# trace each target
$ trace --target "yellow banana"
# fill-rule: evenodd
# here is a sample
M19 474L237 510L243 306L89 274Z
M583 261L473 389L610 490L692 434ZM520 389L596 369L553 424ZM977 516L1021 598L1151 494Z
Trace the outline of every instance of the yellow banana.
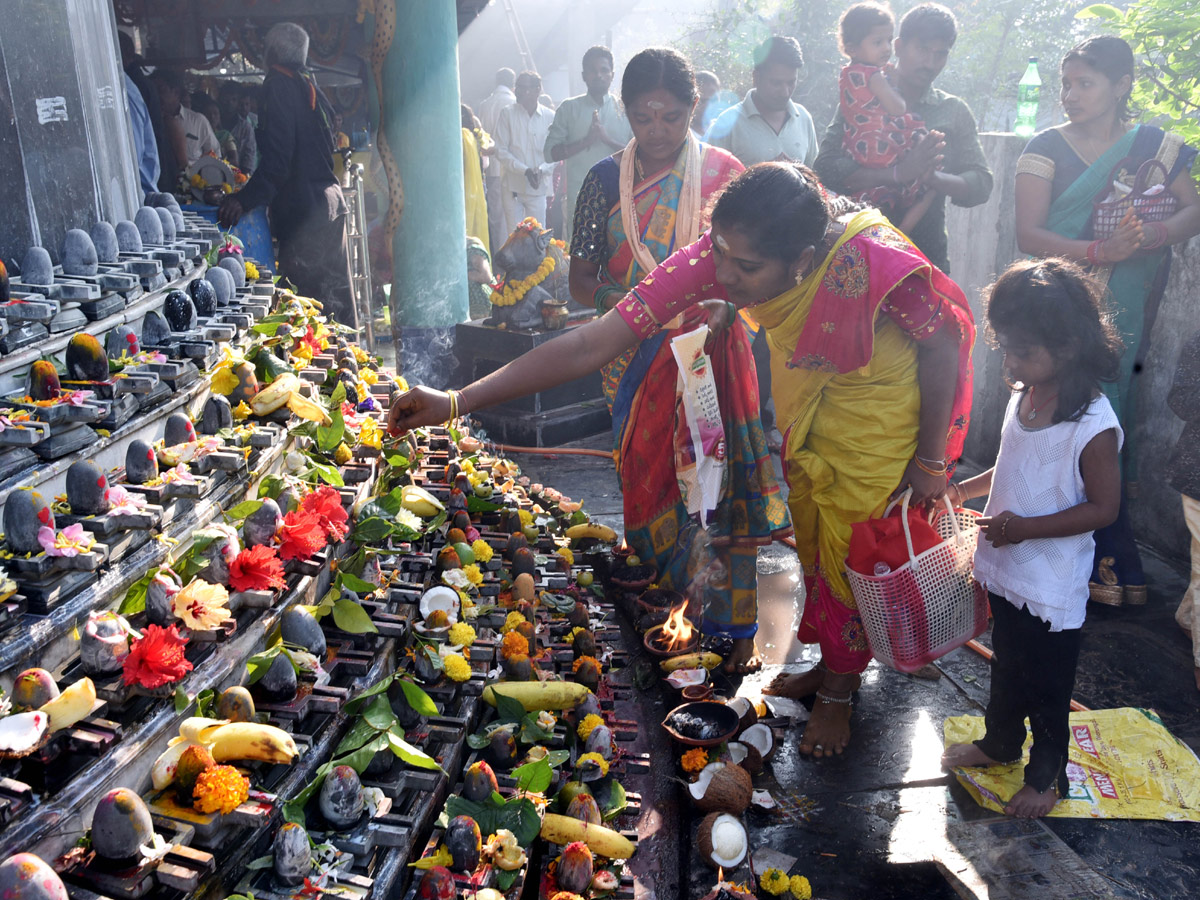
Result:
M297 391L293 391L286 402L290 410L301 418L311 421L327 427L332 421L326 410L320 403L301 394Z
M723 659L720 655L712 652L697 652L669 658L659 663L662 671L669 674L679 669L702 667L710 671L722 663Z
M192 743L207 743L209 735L217 728L228 724L229 720L195 716L184 719L179 726L179 735L181 740Z
M68 687L55 699L43 705L41 709L49 718L48 729L50 733L69 727L89 715L95 705L96 695L94 684L90 678L84 677Z
M623 860L631 858L635 849L634 844L618 832L601 825L592 824L572 817L547 813L543 819L540 836L551 843L563 845L582 840L595 855L614 860Z
M233 760L254 760L275 763L290 763L299 752L291 735L279 728L261 723L234 722L216 729L208 734L208 748L216 762L221 763Z
M271 384L261 389L249 402L255 415L267 415L277 410L288 402L290 395L298 388L300 383L297 376L289 372L285 372L278 375Z
M548 681L542 682L531 681L498 683L486 686L482 693L482 700L495 707L497 695L508 697L521 702L526 711L561 710L572 708L580 702L589 692L588 688L576 682Z
M415 485L405 485L401 490L401 504L403 508L421 517L428 518L435 516L444 509L443 504L435 497L423 489Z
M566 530L565 534L570 540L594 539L606 543L615 543L617 539L617 533L610 527L595 523L585 523L572 526Z

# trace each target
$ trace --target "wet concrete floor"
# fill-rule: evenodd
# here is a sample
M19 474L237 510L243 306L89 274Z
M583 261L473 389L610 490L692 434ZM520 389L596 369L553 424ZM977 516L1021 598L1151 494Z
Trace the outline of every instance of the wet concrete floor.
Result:
M796 751L805 709L776 710L795 717L783 730L785 737L754 786L769 789L780 805L773 811L751 809L746 816L752 854L766 847L796 859L791 873L807 875L817 898L1087 897L1191 898L1200 882L1200 825L1184 823L1052 819L1018 826L982 809L939 768L942 721L949 716L982 713L988 696L989 663L964 647L936 663L943 677L929 681L872 664L865 674L855 707L853 743L844 757L814 762ZM1200 752L1200 695L1193 684L1189 641L1172 616L1187 583L1178 564L1147 556L1150 601L1143 607L1089 607L1074 697L1089 708L1129 706L1154 708L1176 736ZM612 464L598 458L516 456L526 473L582 501L594 517L621 530L621 500ZM815 650L795 642L796 600L786 589L761 598L759 642L768 663L763 672L727 689L757 699L762 686L781 670L803 670L815 661ZM643 886L642 896L698 898L711 891L717 875L699 860L693 837L697 819L683 801L677 829L663 808L659 828L676 836L682 876ZM1011 877L1025 867L1019 853L1055 852L1053 873ZM571 445L609 449L609 439L600 436ZM745 880L745 866L732 873L733 881ZM993 872L1010 873L1002 881Z

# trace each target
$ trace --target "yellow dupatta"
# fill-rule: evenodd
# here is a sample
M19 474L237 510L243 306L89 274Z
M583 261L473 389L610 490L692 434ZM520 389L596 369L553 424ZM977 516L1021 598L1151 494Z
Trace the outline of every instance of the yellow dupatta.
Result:
M915 346L891 319L875 317L873 351L869 362L860 368L842 374L814 359L799 367L791 362L819 289L827 287L842 247L866 229L882 226L893 232L885 217L873 209L856 214L823 262L794 288L752 309L752 315L766 330L770 349L773 393L784 438L783 458L798 554L807 574L819 570L835 598L850 610L856 607L843 569L853 523L880 514L915 451L920 407ZM821 325L832 334L835 323ZM893 283L878 296L881 301Z

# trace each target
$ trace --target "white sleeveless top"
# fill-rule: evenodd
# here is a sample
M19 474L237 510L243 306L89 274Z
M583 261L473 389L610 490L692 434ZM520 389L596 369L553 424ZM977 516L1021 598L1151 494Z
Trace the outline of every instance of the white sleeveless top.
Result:
M1081 452L1094 437L1109 429L1116 429L1119 447L1124 438L1117 418L1106 396L1095 397L1081 419L1038 428L1024 427L1018 416L1022 393L1014 392L1005 414L999 452L984 515L991 516L1007 510L1025 517L1055 514L1087 501L1079 466ZM1050 624L1052 632L1082 627L1085 616L1095 546L1092 532L1063 537L1032 539L996 549L980 533L974 564L974 576L991 591Z

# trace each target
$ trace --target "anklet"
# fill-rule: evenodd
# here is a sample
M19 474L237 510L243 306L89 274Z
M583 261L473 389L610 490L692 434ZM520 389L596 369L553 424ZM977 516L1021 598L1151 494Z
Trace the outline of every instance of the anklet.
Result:
M835 697L826 694L819 690L818 689L815 696L821 701L825 703L830 703L844 705L850 705L852 702L852 696L848 696L843 698Z

